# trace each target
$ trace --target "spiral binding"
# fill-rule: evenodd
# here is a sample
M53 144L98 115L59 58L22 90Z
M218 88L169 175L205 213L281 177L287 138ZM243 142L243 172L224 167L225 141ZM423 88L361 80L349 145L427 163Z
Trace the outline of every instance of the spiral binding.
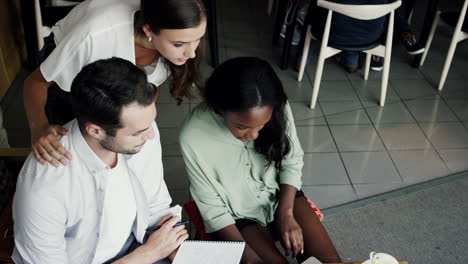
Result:
M246 243L243 241L220 241L202 240L186 240L182 243L195 243L193 244L200 243L212 243L229 244L239 244Z

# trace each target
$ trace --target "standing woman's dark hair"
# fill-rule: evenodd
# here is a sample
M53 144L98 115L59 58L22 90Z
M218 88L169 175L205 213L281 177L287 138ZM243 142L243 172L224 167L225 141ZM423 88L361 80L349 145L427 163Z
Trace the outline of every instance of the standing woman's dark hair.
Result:
M289 153L291 147L289 139L286 134L286 128L287 121L285 115L285 106L287 98L280 80L269 63L261 59L252 57L239 57L227 61L217 67L207 82L203 92L204 97L206 104L218 113L225 112L231 112L238 113L245 112L252 108L266 106L270 106L273 110L271 119L265 125L254 142L255 150L264 155L270 165L273 161L276 168L280 168L283 157Z
M156 34L165 29L182 29L191 28L196 26L206 19L206 13L205 8L201 0L167 0L163 1L155 0L141 0L141 8L136 21L135 26L138 33L144 35L142 28L143 25L148 24L152 31ZM183 97L189 98L193 98L192 92L192 88L194 84L198 87L199 77L199 65L201 54L203 49L203 45L199 45L195 51L196 57L188 60L185 64L179 66L169 62L166 64L171 73L171 78L170 93L179 105L182 101Z

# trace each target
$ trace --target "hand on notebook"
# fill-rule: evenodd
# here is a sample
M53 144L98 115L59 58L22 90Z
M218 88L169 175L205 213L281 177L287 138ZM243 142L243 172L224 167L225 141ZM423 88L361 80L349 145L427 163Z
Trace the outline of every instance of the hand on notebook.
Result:
M148 253L154 258L154 262L163 259L167 257L179 247L182 242L188 238L188 234L186 229L184 225L173 226L181 219L176 216L164 216L156 225L161 227L155 231L151 234L146 242L143 246Z
M303 253L304 244L303 246L303 237L301 228L297 222L292 214L286 214L282 215L280 214L277 221L277 225L278 231L281 237L281 243L285 250L286 255L289 256L296 257L298 254Z

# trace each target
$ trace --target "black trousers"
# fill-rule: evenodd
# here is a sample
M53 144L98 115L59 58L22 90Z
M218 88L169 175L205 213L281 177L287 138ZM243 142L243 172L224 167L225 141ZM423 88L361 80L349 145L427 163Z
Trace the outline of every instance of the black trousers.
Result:
M413 9L415 4L415 0L402 0L402 5L398 8L395 11L394 29L396 34L400 34L404 32L412 32L408 23L408 19Z

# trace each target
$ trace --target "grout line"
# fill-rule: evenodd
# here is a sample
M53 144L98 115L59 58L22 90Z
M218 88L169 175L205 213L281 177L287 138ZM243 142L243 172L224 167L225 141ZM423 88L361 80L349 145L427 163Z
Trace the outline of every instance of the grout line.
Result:
M360 97L356 87L354 86L353 82L349 81L351 82L351 86L352 88L358 96L359 99L364 108L366 114L371 122L371 125L381 142L384 148L387 155L391 161L402 183L405 183L404 179L396 163L392 157L390 151L384 141L382 137L377 128L377 124L373 121L367 108L365 108L361 97ZM387 85L387 94L389 89L389 85L392 90L393 86L393 85L390 84L390 80L389 78ZM399 94L395 91L395 93L399 99L399 103L401 103L402 99ZM381 86L378 87L381 88Z
M411 115L416 121L416 124L426 138L427 140L431 145L438 158L441 160L447 170L447 171L451 172L450 168L442 157L441 153L439 151L434 144L430 139L426 132L422 127L422 124L426 122L420 122L416 119L414 115L410 110L409 106L408 106L407 102L403 102L403 104L407 109ZM444 100L440 95L437 91L437 93L438 99L434 99L436 100L440 100L451 110L447 103ZM457 118L458 118L456 115L454 116ZM434 122L435 124L439 122Z
M340 160L342 164L344 170L348 179L350 185L354 193L355 197L358 197L357 192L354 186L351 178L350 173L344 161L343 157L336 140L334 136L327 118L325 114L323 114L323 115L328 128L328 130L332 139L334 143ZM317 107L318 105L320 109L322 113L323 113L323 110L320 102L317 99Z
M444 184L468 178L468 171L462 172L431 180L422 183L416 184L406 187L401 188L393 191L387 192L366 198L336 206L320 210L326 215L333 215L348 211L353 209L357 209L374 203L381 202L391 199L396 198L435 187Z

